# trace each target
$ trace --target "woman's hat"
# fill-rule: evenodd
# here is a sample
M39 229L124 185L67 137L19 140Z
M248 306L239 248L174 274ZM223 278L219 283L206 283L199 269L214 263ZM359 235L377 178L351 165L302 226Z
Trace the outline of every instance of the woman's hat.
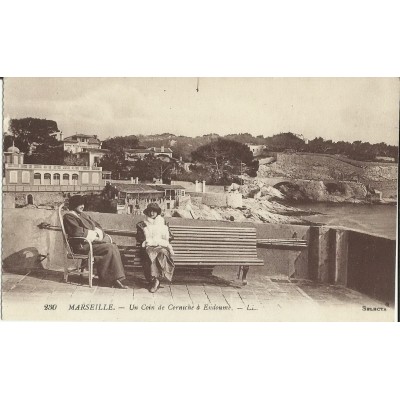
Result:
M69 209L72 210L81 205L85 205L85 200L83 196L79 195L75 195L69 198Z
M147 207L143 212L145 215L149 216L151 211L153 211L157 212L157 215L160 215L162 210L161 210L160 206L156 203L149 203Z

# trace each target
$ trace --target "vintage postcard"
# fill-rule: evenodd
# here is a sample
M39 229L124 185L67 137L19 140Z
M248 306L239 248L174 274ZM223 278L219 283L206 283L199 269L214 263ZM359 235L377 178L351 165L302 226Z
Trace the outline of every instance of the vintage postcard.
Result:
M1 316L5 320L106 321L395 321L397 317L397 226L399 99L399 79L392 78L4 78L2 114L3 143Z

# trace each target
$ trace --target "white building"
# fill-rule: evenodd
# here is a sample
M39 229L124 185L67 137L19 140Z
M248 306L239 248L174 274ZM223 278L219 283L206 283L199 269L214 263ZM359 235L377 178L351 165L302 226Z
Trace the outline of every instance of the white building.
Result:
M87 194L92 193L101 193L105 185L101 167L57 165L29 164L24 164L24 154L20 152L18 148L11 146L4 154L3 185L3 198L7 198L8 203L13 205L22 206L29 204L45 204L62 201L64 195L78 193Z
M254 157L257 156L261 155L264 149L265 149L265 145L257 145L249 143L246 143L247 147L252 151Z
M102 144L96 135L75 134L75 135L67 137L63 140L64 146L64 150L73 154L79 153L89 149L100 149Z
M131 161L135 161L139 159L143 159L147 155L152 155L159 158L163 161L168 162L172 160L172 150L163 146L159 147L160 148L155 147L151 147L146 149L124 149L125 155L125 159Z

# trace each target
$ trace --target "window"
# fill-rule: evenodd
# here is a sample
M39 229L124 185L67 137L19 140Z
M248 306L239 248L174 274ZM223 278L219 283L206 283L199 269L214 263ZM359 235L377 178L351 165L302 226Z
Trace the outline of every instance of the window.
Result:
M34 185L40 185L41 183L41 174L39 173L35 173L34 176Z
M9 174L10 179L10 183L18 183L18 180L17 171L10 171L10 176Z
M53 184L56 185L60 185L60 175L61 174L57 173L53 175Z
M72 181L73 185L77 185L78 183L78 174L73 174L72 177Z
M63 174L62 184L64 185L68 185L69 183L69 174Z
M83 172L82 175L82 184L88 184L89 182L89 174L87 172Z
M19 157L17 156L19 155L13 155L13 162L14 164L18 164Z
M28 171L22 171L22 183L30 183L30 172Z
M92 176L92 183L94 184L98 184L99 182L99 174L97 173L93 173Z
M52 174L46 173L44 175L44 184L47 185L51 184L51 175Z

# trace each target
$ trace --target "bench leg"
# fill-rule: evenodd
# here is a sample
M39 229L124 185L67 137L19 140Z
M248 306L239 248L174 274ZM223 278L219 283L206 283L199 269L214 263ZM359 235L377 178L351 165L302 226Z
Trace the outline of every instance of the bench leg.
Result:
M247 285L247 274L249 270L249 266L240 266L239 268L238 275L238 279L240 279L240 275L242 272L242 283L243 285Z
M88 262L89 272L89 287L92 288L93 276L93 270L94 260L92 254L89 254Z

